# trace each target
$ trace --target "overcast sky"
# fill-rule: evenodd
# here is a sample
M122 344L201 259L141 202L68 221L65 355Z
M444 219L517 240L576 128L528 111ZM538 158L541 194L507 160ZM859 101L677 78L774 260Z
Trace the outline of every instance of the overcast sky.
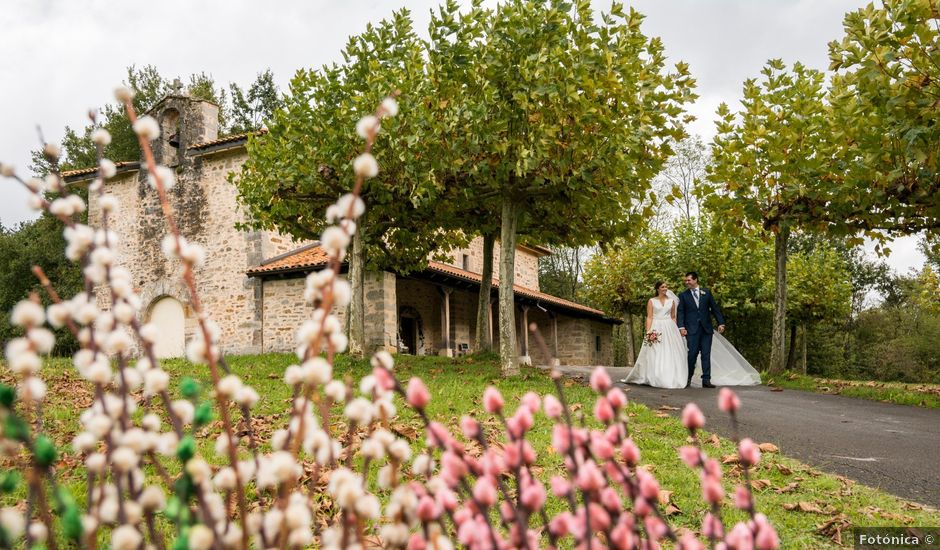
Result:
M123 80L128 65L155 65L165 77L186 76L195 72L209 72L218 83L249 84L258 72L271 67L282 90L298 67L316 67L339 59L347 37L404 5L413 11L418 29L426 33L428 12L439 0L278 0L264 3L248 0L162 0L158 2L107 0L4 0L0 9L0 136L0 161L24 168L29 164L29 151L37 146L36 125L40 125L49 141L59 141L64 126L83 127L87 110L110 101L113 88ZM865 0L637 0L625 2L648 16L643 31L663 38L669 58L688 62L698 82L699 101L690 109L697 118L689 130L709 140L714 133L714 112L721 101L736 107L744 78L757 76L766 59L777 57L823 69L828 65L826 43L840 36L843 14L867 4ZM33 216L25 206L25 193L8 181L0 181L0 222L8 226ZM895 242L889 264L903 273L924 263L912 237ZM607 0L594 2L599 9L610 8Z

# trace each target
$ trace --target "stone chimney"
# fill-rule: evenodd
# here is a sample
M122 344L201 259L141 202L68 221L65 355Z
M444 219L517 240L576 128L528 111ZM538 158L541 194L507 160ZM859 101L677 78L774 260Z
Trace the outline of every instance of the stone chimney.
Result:
M159 122L161 130L161 136L151 143L156 162L171 167L176 167L189 162L185 154L188 147L218 138L219 128L218 117L219 107L211 102L190 97L184 89L178 78L173 84L171 92L150 109L147 113Z

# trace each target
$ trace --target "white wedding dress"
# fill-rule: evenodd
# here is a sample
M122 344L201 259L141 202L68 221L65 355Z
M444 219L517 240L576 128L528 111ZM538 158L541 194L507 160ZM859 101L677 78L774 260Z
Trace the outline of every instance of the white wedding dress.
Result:
M644 343L636 359L634 367L622 382L664 388L684 388L688 379L687 346L672 316L673 305L679 301L676 295L669 290L669 298L664 305L658 298L651 298L653 313L651 329L661 333L661 342L651 345ZM757 385L761 383L760 375L736 349L733 345L716 330L713 334L711 354L711 383L717 386L736 386ZM692 387L701 387L701 359L699 356L692 382Z

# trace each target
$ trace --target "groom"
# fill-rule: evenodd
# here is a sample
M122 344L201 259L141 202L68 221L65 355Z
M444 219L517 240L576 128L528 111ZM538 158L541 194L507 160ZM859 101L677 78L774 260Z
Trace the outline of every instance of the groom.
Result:
M684 282L687 289L679 297L679 303L677 307L677 321L681 334L686 337L688 349L688 381L686 387L690 386L695 369L696 361L700 352L702 365L702 388L715 388L710 382L711 374L711 352L713 333L711 318L712 314L717 321L719 333L723 333L725 328L725 321L711 293L699 286L697 272L691 271L685 275Z

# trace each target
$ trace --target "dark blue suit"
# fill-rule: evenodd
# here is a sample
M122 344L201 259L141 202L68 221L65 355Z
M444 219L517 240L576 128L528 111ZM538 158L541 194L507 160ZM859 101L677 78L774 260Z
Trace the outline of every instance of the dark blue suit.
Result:
M695 370L696 360L701 352L702 372L702 382L706 383L710 381L711 368L710 357L714 329L711 320L712 314L720 326L724 325L725 321L710 291L699 286L699 302L697 306L692 291L688 289L679 295L679 302L677 306L677 323L679 327L687 329L688 363L688 381L691 382Z

